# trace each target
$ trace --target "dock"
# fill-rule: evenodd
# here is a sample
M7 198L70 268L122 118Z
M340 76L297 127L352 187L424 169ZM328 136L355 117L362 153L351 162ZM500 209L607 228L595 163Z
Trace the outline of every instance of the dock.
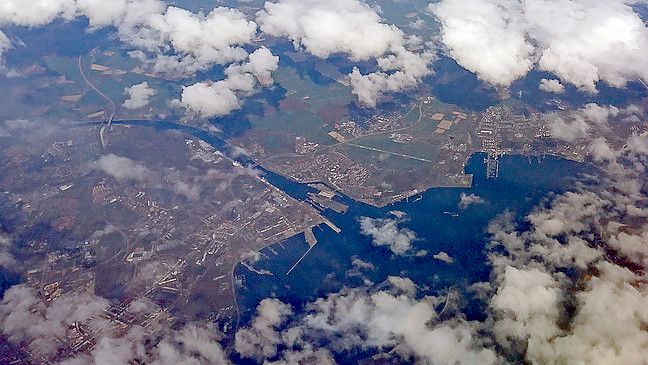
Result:
M286 275L289 275L301 262L316 245L317 244L317 240L313 232L313 227L311 227L304 231L306 241L309 246L308 250L296 261L286 273ZM338 234L343 231L332 222L325 218L324 223L329 227Z
M309 245L311 247L315 246L317 244L317 240L313 232L312 228L313 227L309 228L305 231L305 235L306 241Z
M289 275L299 264L315 246L315 245L311 246L309 248L299 259L286 273L286 275Z
M335 232L338 234L342 232L342 230L334 224L334 223L327 219L326 220L325 218L324 223Z
M329 195L325 192L321 192L318 194L308 192L309 199L307 201L316 207L322 210L330 209L339 214L342 214L346 212L348 208L348 206L342 203L336 201L332 199L334 195L333 196Z
M487 157L485 160L486 166L486 170L487 178L490 179L497 178L499 175L499 162L498 157L497 155L492 153L488 153Z

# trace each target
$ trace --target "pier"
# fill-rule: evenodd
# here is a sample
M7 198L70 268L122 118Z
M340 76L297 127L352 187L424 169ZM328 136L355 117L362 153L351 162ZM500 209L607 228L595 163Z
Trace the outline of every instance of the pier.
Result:
M306 241L309 246L308 250L298 259L286 273L288 276L299 264L317 244L317 240L313 232L313 226L304 231ZM329 220L324 218L324 223L334 231L338 234L342 232L342 230Z
M485 160L486 166L486 174L488 179L498 178L499 174L499 162L498 155L494 153L490 152L489 152Z

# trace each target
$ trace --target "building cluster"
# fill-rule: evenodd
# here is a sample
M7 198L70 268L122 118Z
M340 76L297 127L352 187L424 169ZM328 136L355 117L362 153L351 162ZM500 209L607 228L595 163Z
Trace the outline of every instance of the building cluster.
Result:
M490 163L496 160L498 156L515 154L532 155L541 155L550 154L581 162L585 160L587 154L586 145L578 141L573 142L561 141L556 140L552 134L550 126L551 118L538 112L530 113L520 112L509 106L496 106L489 108L481 115L477 129L477 134L480 140L482 151L488 154Z
M45 305L79 294L103 295L110 293L111 305L105 312L88 322L74 323L61 338L52 339L62 347L60 355L92 352L101 336L99 329L110 328L115 337L135 326L156 332L156 318L164 318L159 328L168 328L174 324L194 320L210 322L230 328L236 312L232 273L243 252L260 249L296 235L324 222L323 217L310 205L292 198L268 182L256 172L228 158L205 142L193 139L178 144L164 156L150 155L145 147L141 153L131 142L145 136L154 144L168 143L170 138L183 139L179 134L157 134L147 130L132 127L113 131L110 144L124 157L146 167L146 179L120 179L103 170L88 167L103 154L94 129L88 133L78 133L78 142L69 144L66 131L61 131L65 139L55 133L47 138L56 139L53 144L40 142L24 153L0 149L0 160L8 176L1 178L3 195L24 217L24 232L37 224L51 225L58 235L36 235L26 240L28 255L24 260L26 271L24 284L34 288ZM7 183L19 178L23 171L7 167L7 155L19 157L25 171L64 171L66 178L50 182L46 174L31 174L27 185L18 191ZM7 362L30 360L48 364L56 360L44 358L37 345L29 344L24 354L7 355ZM132 302L150 302L155 309L145 316L131 310ZM195 195L190 194L193 184L201 186ZM206 303L195 303L199 297ZM80 210L83 214L69 215Z

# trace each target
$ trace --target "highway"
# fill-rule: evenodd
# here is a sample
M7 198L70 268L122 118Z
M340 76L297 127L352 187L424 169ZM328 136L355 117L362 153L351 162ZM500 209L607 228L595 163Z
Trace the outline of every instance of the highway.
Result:
M110 108L107 115L106 124L100 128L100 140L104 149L107 147L106 129L109 130L116 113L116 105L112 99L97 88L89 79L86 75L83 68L82 61L82 57L81 54L78 58L78 68L80 73L86 84L103 98L105 99Z

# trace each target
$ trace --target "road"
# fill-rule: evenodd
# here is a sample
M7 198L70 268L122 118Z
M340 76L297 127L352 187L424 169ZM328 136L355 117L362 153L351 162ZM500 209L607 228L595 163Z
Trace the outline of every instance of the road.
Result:
M390 151L383 150L366 146L350 143L346 143L350 146L367 150L388 154L404 158L430 163L434 162L432 161L427 159L414 156L405 154L402 154Z
M340 142L326 147L321 150L324 150L346 144L351 145L351 141L352 142L374 136L384 135L389 133L393 133L407 131L417 126L421 121L424 114L423 107L422 103L418 105L419 112L419 116L416 122L410 125L390 130L382 131L378 131L365 134L349 139L344 142ZM417 107L415 107L403 115L400 119L404 119L407 114ZM430 109L429 106L425 112Z
M352 142L368 138L369 137L383 135L391 133L402 132L410 130L417 126L421 123L424 113L428 111L431 107L428 107L424 112L422 102L418 105L419 113L417 121L410 125L390 130L372 132L370 133L361 135L347 140L343 142L339 142L323 147L312 153L313 155L345 145L349 145L355 147L364 148L364 146L352 144ZM292 158L301 157L301 155L294 153L283 153L279 154L273 155L259 162L262 166L273 160L280 158ZM403 155L388 151L379 151L382 152L389 153L394 155L408 158L411 157L417 158L413 156ZM406 115L417 107L415 106L402 116L401 119ZM429 160L419 159L422 161L429 162Z
M105 125L102 125L100 129L100 138L102 145L104 149L106 148L108 143L106 135L106 130L109 130L112 122L114 119L116 111L116 105L112 99L107 95L97 88L89 79L86 75L82 63L82 54L78 58L78 68L81 75L84 80L89 87L105 99L110 108L107 114L107 117Z

